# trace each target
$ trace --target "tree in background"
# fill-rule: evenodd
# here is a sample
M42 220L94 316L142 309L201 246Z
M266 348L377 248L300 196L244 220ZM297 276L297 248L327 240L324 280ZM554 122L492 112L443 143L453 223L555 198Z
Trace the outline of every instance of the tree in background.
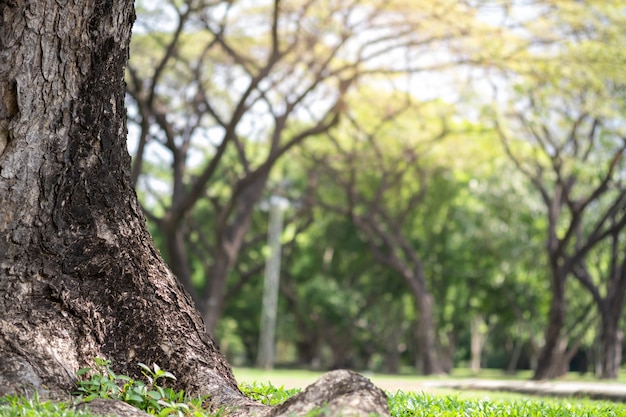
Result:
M598 61L598 42L613 44L623 37L607 33L590 20L593 29L578 42L566 45L565 51L556 56L542 57L535 74L526 77L527 83L520 83L505 116L507 122L497 122L497 129L507 152L519 170L527 176L540 194L545 206L547 221L547 240L546 247L550 268L552 299L545 346L534 377L539 379L559 375L567 371L568 363L577 348L577 343L571 344L567 355L569 335L563 333L568 307L566 298L568 277L574 277L590 292L597 305L602 320L603 362L601 374L607 377L617 377L615 358L620 357L619 322L626 293L626 281L622 272L622 258L618 246L626 221L626 202L622 183L623 153L626 148L626 134L620 126L620 118L624 108L623 97L619 92L624 80L616 77L613 68L622 59L619 54L606 61ZM587 267L589 254L601 248L610 251L603 260L608 263L602 276L592 277ZM594 12L609 14L612 9L594 8ZM572 61L573 57L583 61L584 68ZM608 238L613 242L609 245L603 244ZM574 33L582 31L573 26ZM564 67L568 72L564 78Z
M435 360L440 371L449 371L457 360L456 345L474 322L479 324L470 336L473 341L481 341L473 352L476 364L480 367L482 350L486 342L481 323L488 319L487 329L506 325L519 319L511 312L511 305L517 306L520 318L528 309L522 295L511 293L509 286L524 287L528 284L517 284L518 276L540 265L533 258L523 269L516 266L526 258L521 255L520 238L525 235L530 245L540 245L534 235L534 219L505 191L515 187L525 190L524 177L513 175L503 178L500 171L513 168L501 150L493 147L495 137L485 129L454 117L453 106L440 102L420 103L406 94L363 89L355 95L359 102L351 106L344 122L333 133L333 147L312 143L305 147L310 159L311 170L317 174L317 204L330 216L343 215L350 219L376 262L393 272L388 276L402 279L416 304L415 318L421 320L415 331L416 363L428 374L430 365L423 366L424 361ZM424 327L432 326L427 334L438 355L424 359ZM331 247L337 255L351 246L346 243ZM408 342L405 333L400 344ZM375 287L376 277L368 284Z
M327 191L317 195L317 203L329 210L349 217L362 236L375 260L389 268L400 276L408 287L415 301L418 314L417 332L418 368L425 374L436 374L445 371L437 354L436 332L437 328L434 318L434 299L428 284L421 255L412 241L419 219L416 215L418 207L423 201L428 185L427 163L423 162L429 144L449 134L446 123L435 124L432 120L445 119L445 115L437 115L447 109L442 105L421 106L413 102L408 94L393 94L386 96L362 88L358 93L359 104L352 107L353 111L346 116L346 122L337 134L330 135L333 146L327 147L325 153L312 151L315 168L331 182L336 184L335 196L331 201ZM415 123L416 116L431 123ZM412 121L412 129L405 128Z
M614 318L621 315L626 288L621 271L621 256L616 246L626 224L626 204L621 179L622 155L626 147L626 138L612 128L613 123L599 109L598 103L605 99L589 91L577 92L572 85L566 89L561 79L559 95L547 85L525 91L528 107L510 112L521 130L514 133L502 127L499 131L508 153L522 172L530 179L540 194L545 205L547 220L547 254L550 266L552 301L544 351L538 365L536 378L554 377L567 371L567 366L576 349L570 349L570 354L565 354L569 335L561 334L567 313L566 289L568 277L574 276L592 293L598 305L605 328L611 326L611 332L616 336L618 328ZM588 255L606 239L612 239L610 261L611 269L600 282L595 283L586 267ZM532 145L529 147L513 143L512 136ZM600 285L606 286L606 299L600 295ZM614 345L605 349L616 349Z
M161 8L145 5L139 21L142 26L133 43L133 51L127 79L133 110L131 117L139 138L134 160L133 177L142 191L148 192L159 205L144 204L146 215L162 232L167 260L176 274L195 297L209 330L213 332L223 309L228 276L232 271L249 229L254 208L261 198L272 168L289 150L334 127L346 109L345 93L359 83L368 83L373 74L413 73L449 66L457 59L449 54L431 55L433 49L444 50L447 44L469 34L475 22L473 9L460 3L422 1L408 5L401 1L377 1L365 3L350 1L313 1L252 3L246 2L222 2L207 4L190 0L183 2L171 2ZM147 151L160 155L171 168L166 180L164 193L150 193L158 185L148 174L141 179ZM192 244L204 250L202 257L207 260L206 281L198 292L192 281L189 248ZM193 228L187 222L203 199L209 200L210 219L196 219Z

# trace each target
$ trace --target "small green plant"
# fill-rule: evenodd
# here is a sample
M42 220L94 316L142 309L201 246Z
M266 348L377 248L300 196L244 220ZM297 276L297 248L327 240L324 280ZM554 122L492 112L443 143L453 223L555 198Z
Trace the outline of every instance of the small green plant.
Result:
M187 399L183 391L176 391L168 387L163 387L158 384L160 380L177 379L172 373L163 370L156 364L151 368L142 363L138 364L146 381L135 380L125 375L120 375L112 371L110 361L100 358L95 358L97 369L89 368L82 368L76 373L80 377L89 375L89 378L78 381L77 393L82 401L89 401L96 398L114 399L123 401L153 415L160 417L170 416L185 417L206 417L201 408L204 398Z
M291 397L297 394L302 390L298 389L287 389L282 386L279 388L274 386L270 383L260 384L255 382L252 384L240 384L239 387L242 392L248 397L269 406L275 406L281 404ZM305 417L316 417L326 415L328 410L326 405L325 406L317 407L307 413Z
M113 372L110 367L110 361L95 357L94 360L98 369L93 369L88 367L79 369L76 374L79 378L90 373L89 379L83 379L78 381L78 387L77 392L83 401L88 401L97 398L113 398L118 399L120 388L117 382L130 380L130 378L122 375L118 375Z
M247 396L266 405L277 405L282 403L287 399L301 391L298 389L286 389L283 387L277 388L270 383L262 384L256 383L250 384L240 384L239 387L242 392Z

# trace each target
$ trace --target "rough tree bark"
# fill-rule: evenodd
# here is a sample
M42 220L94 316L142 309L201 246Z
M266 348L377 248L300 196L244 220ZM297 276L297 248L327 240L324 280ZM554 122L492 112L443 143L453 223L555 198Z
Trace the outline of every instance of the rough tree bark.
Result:
M336 414L342 409L351 414L388 413L384 393L363 378L346 370L330 374L279 408L266 407L245 397L239 390L229 366L206 331L192 300L163 262L148 233L130 179L130 159L127 152L123 77L134 14L132 0L66 2L54 0L0 0L0 359L0 394L38 392L45 398L63 398L74 389L76 370L91 364L95 355L112 360L116 372L138 376L137 362L156 363L177 375L176 389L183 389L190 395L210 395L211 408L226 407L235 415L297 415L325 403ZM113 410L110 403L92 403L95 412ZM136 415L135 411L117 405L116 415Z

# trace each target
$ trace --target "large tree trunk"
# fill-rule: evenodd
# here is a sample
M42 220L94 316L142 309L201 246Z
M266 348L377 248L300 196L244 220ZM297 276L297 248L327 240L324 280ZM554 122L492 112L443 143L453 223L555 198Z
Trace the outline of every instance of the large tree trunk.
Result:
M0 298L0 394L23 393L26 388L50 397L61 397L74 390L75 372L98 356L112 360L115 371L139 377L137 362L156 363L178 376L176 386L191 395L209 395L212 407L234 407L233 415L293 413L328 401L332 408L350 407L344 398L362 399L370 408L358 408L362 416L372 411L388 414L384 394L359 377L347 372L330 374L322 382L280 409L271 409L247 399L238 389L230 368L207 332L189 296L165 266L148 233L132 187L126 141L123 76L134 14L131 0L64 2L53 0L29 1L0 2Z
M75 372L98 356L111 359L118 371L138 376L137 362L155 363L178 374L180 386L193 395L211 391L216 403L239 403L257 407L240 394L227 363L205 331L191 301L159 257L148 234L130 182L130 162L125 143L124 70L134 12L130 1L68 3L62 8L57 1L17 2L2 5L2 64L0 78L3 88L3 116L9 141L0 158L0 202L1 244L0 349L3 359L0 374L0 393L17 392L25 384L54 395L72 390Z

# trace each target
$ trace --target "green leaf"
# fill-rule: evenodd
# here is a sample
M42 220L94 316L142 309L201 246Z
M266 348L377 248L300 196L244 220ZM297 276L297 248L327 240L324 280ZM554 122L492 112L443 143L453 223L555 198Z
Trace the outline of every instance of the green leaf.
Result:
M131 401L136 402L134 403L139 404L143 403L144 399L143 396L140 395L133 392L132 392L128 394L125 400L127 401L125 402Z
M82 368L77 371L76 374L77 376L81 376L92 370L92 368L86 367L87 368Z
M154 399L158 400L162 398L163 398L161 393L157 391L148 391L146 394L150 397Z
M167 378L169 378L174 380L178 379L171 373L166 371L166 372L163 373L163 376Z
M142 363L138 363L138 367L139 366L145 371L150 374L152 374L152 370L146 365Z
M168 407L167 408L163 408L157 415L159 417L163 417L168 416L177 410L173 409L175 408Z

